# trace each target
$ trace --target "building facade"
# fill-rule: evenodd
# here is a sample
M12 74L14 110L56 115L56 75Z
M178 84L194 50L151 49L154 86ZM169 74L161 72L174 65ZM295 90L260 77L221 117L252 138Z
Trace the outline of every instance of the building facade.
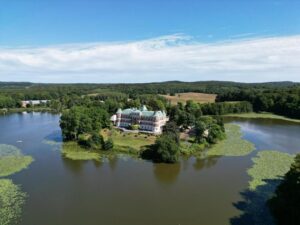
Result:
M113 115L111 119L115 124L118 127L125 128L129 128L134 125L138 126L139 130L153 133L158 134L162 132L162 128L166 123L168 121L168 117L167 117L165 112L163 111L148 111L146 107L147 106L143 106L139 109L135 108L131 108L123 110L119 109L118 110L115 115Z
M25 108L29 105L33 106L38 105L45 104L50 101L48 100L24 100L26 101L21 101L21 106Z

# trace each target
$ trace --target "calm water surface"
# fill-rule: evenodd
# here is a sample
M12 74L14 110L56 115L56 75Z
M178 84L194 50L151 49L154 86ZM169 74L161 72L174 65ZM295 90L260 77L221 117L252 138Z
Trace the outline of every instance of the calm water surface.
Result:
M59 148L46 144L45 140L61 141L61 134L59 126L59 116L46 113L31 113L29 114L14 114L0 117L0 143L10 144L19 147L26 154L32 155L35 160L28 169L11 176L15 184L20 184L22 188L29 196L23 211L21 225L113 225L117 224L124 225L221 225L230 224L230 219L243 213L235 208L233 204L241 200L240 192L246 189L249 178L246 173L246 169L252 166L251 159L259 150L278 150L295 154L300 151L300 125L272 120L230 120L241 126L245 138L255 143L257 150L246 157L218 157L205 160L198 160L194 158L184 159L175 165L157 164L146 161L127 158L116 158L102 162L86 161L74 161L66 159L61 156Z

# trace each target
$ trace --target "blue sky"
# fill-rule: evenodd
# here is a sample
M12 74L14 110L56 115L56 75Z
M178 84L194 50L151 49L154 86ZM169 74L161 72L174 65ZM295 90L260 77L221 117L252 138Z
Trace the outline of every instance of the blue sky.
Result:
M170 80L231 80L248 82L278 80L289 80L300 81L300 65L298 48L300 31L300 1L294 0L197 0L159 0L96 0L0 0L0 80L47 82L144 82ZM229 59L224 56L229 55Z

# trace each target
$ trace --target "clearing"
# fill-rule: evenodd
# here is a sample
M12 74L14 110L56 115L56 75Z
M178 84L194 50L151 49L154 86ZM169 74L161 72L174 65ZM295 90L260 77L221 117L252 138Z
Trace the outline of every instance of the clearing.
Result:
M149 134L137 133L123 132L119 130L115 129L110 130L108 129L103 129L101 132L105 140L106 139L110 137L113 140L114 144L114 148L121 147L127 147L133 149L138 152L139 151L144 147L148 145L154 144L155 140L156 140L156 136Z
M166 98L168 100L170 100L172 105L176 105L179 102L185 103L188 100L193 100L194 102L201 103L211 103L215 102L216 96L218 95L214 94L210 94L191 92L188 92L184 93L179 93L174 96L166 95L160 95Z

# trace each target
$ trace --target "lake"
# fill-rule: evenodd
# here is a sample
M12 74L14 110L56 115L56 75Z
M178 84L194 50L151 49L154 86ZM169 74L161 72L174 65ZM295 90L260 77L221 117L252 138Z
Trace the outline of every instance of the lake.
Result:
M0 143L13 145L21 149L24 153L32 156L36 160L26 169L9 177L28 194L20 225L111 225L115 224L128 225L223 225L230 224L230 219L243 213L235 207L234 203L242 200L240 193L247 189L249 178L246 171L252 164L251 159L259 150L277 150L294 154L300 151L300 125L284 121L265 119L232 119L226 121L240 124L245 139L255 143L256 151L246 156L240 157L218 157L200 160L193 157L183 158L176 164L155 164L151 162L125 157L115 158L101 162L91 161L73 161L62 157L59 146L48 144L45 140L61 141L61 133L59 125L59 116L47 113L30 113L26 114L13 114L0 117Z

